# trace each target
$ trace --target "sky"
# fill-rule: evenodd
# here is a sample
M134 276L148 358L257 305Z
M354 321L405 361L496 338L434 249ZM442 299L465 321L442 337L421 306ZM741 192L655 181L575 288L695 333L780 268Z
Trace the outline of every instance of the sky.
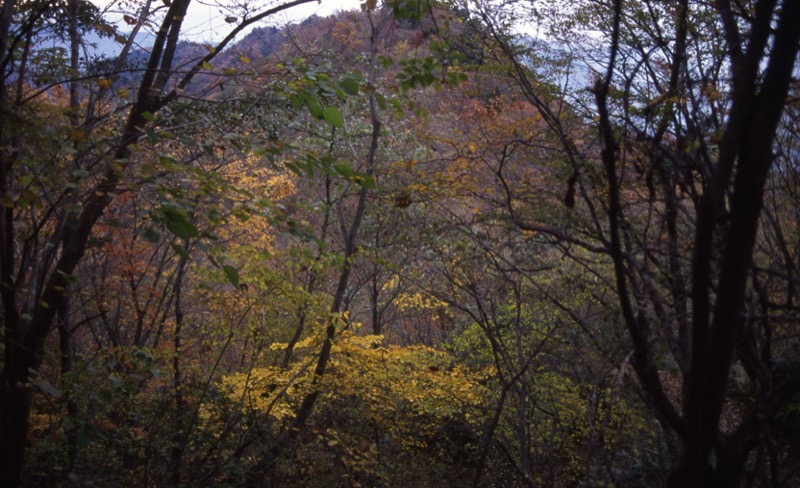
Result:
M249 3L274 6L285 2L276 0L218 0L193 0L191 4L182 30L185 37L196 42L209 42L219 40L230 30L231 25L225 22L225 17L234 15L226 6ZM287 10L255 26L276 25L299 21L312 15L326 16L340 10L349 10L358 9L363 0L318 0ZM136 6L142 4L141 0L91 0L95 5L108 10L107 19L118 22L118 26L121 31L128 30L122 19L123 13L134 15ZM153 5L164 6L164 0L154 0Z

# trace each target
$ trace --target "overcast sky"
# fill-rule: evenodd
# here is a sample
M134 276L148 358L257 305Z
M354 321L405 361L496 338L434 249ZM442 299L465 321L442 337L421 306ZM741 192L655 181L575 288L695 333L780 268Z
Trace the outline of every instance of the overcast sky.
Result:
M257 1L245 0L193 0L190 5L186 20L182 31L185 37L198 42L208 42L221 39L230 29L230 24L225 23L225 18L233 13L224 6L238 4L251 3L255 5ZM255 27L269 25L279 25L294 21L299 21L312 15L327 16L336 11L358 9L363 0L321 0L295 7L279 14ZM89 0L102 8L107 8L109 13L108 19L119 22L118 27L123 31L128 30L122 19L122 13L134 14L136 6L141 1L121 0ZM273 7L283 3L275 0L266 0L258 4ZM163 6L163 0L154 0L153 5Z

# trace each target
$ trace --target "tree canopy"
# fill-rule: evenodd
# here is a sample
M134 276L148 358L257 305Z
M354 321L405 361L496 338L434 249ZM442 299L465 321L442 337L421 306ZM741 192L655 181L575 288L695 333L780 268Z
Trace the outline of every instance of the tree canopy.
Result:
M227 28L212 46L188 37L184 21L197 5L190 0L115 2L103 7L83 0L3 1L0 19L0 477L4 486L327 486L564 486L776 487L796 485L800 471L798 292L800 260L798 178L800 1L640 1L366 0L359 9L285 25L263 24L310 0L221 3L218 10Z

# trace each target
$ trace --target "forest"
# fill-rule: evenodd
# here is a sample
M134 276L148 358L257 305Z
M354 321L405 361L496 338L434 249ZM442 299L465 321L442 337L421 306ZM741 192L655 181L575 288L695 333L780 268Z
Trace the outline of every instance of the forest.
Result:
M800 2L796 0L364 0L358 9L282 24L280 15L315 0L112 0L2 0L0 19L0 485L7 487L751 487L800 487ZM225 27L200 40L187 34L185 21L200 5L213 5Z

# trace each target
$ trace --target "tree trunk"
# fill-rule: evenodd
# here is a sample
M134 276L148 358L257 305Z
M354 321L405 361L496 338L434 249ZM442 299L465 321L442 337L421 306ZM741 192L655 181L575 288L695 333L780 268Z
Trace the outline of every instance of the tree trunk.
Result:
M59 310L59 343L61 356L60 360L62 383L62 387L66 385L64 380L73 381L70 377L74 368L74 351L72 337L72 331L70 327L69 316L69 300L66 296L64 302ZM69 465L70 470L74 467L77 456L78 440L78 430L74 421L78 419L80 412L79 406L74 397L74 393L70 391L65 393L67 416L68 421L64 427L64 431L66 439Z
M24 460L24 455L29 427L29 413L31 402L32 391L28 381L28 371L24 364L30 363L30 359L19 357L31 355L20 347L6 341L6 355L7 361L0 379L0 476L2 486L11 487L19 486ZM15 361L8 363L9 356L16 357Z

